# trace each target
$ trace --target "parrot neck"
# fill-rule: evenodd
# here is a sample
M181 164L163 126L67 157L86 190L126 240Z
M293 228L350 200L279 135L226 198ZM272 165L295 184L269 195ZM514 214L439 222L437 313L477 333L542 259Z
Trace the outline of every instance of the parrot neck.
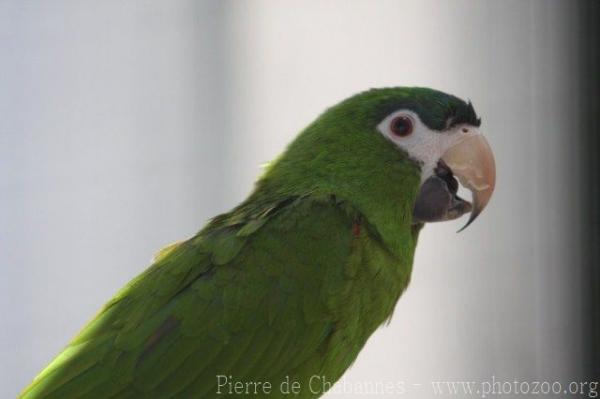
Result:
M322 151L323 145L298 145L296 140L281 157L272 163L257 183L255 190L247 201L261 200L265 201L269 198L281 199L292 196L316 195L321 196L333 196L351 205L376 229L386 245L391 252L405 251L407 243L413 243L416 239L412 222L412 214L420 184L419 168L402 153L389 146L374 148L359 145L349 150L347 143L338 151Z

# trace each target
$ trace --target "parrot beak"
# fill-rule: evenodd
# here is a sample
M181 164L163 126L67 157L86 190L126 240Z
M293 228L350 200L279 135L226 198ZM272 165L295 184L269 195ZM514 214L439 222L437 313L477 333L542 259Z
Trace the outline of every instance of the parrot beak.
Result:
M488 203L494 190L496 177L495 168L495 160L491 149L487 141L482 134L478 133L474 135L466 138L448 149L440 159L450 170L453 175L457 177L460 183L472 192L472 207L469 219L465 225L458 232L462 231L474 221L484 209Z

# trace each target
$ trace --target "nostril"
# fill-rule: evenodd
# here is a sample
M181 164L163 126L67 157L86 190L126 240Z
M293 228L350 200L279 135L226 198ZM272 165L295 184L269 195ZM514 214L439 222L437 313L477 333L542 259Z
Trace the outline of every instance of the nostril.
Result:
M462 132L464 133L468 133L469 131L469 129L467 128L462 128Z

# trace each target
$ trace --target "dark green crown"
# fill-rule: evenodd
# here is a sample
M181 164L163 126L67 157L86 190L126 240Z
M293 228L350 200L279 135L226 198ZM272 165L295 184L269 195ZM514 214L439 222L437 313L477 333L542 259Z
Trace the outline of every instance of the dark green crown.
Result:
M388 88L372 89L358 94L339 104L346 110L353 109L368 113L369 117L375 124L397 109L408 109L416 113L425 125L434 130L444 130L459 124L468 124L474 126L480 126L481 122L475 111L471 102L466 102L459 98L433 89L416 87L398 87L394 88Z

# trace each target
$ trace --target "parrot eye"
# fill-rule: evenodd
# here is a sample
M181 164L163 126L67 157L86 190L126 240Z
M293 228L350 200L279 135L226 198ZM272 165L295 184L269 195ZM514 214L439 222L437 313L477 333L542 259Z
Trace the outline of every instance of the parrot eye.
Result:
M413 122L411 118L407 116L398 116L393 119L390 124L390 129L393 134L399 137L404 137L408 136L412 133L413 129Z

